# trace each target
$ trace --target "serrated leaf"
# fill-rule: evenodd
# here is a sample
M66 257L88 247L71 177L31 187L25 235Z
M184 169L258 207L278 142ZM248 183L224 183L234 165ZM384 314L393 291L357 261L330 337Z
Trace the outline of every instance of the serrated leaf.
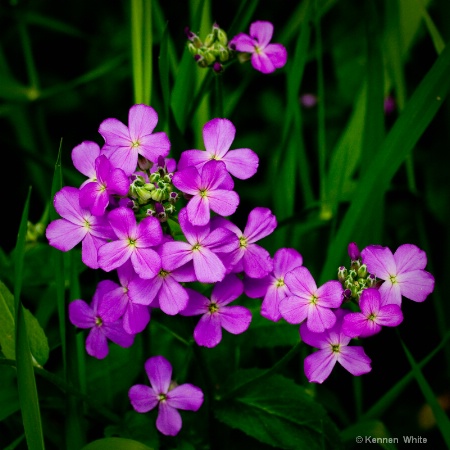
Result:
M90 443L82 448L82 450L152 450L152 448L145 445L140 442L129 439L113 437L111 438L106 438L97 440Z
M273 375L262 383L250 384L242 394L229 401L216 404L215 413L218 419L233 428L237 428L256 439L264 443L279 449L299 449L304 448L309 450L329 448L334 450L341 447L341 443L337 428L327 415L325 409L310 396L303 387L299 386L291 380L279 375Z

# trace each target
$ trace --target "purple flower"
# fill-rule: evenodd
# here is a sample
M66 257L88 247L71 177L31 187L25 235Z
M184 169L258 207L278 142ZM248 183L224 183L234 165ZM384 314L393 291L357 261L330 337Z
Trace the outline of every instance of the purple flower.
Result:
M356 261L360 259L361 257L361 255L358 247L356 243L355 242L351 242L348 246L348 254L350 258L352 261Z
M272 23L265 21L258 21L250 24L250 35L241 32L230 41L229 47L240 52L250 53L252 66L257 70L266 74L273 72L277 69L282 67L286 64L287 58L287 52L284 46L280 44L270 44L272 37L274 28Z
M308 328L307 323L300 326L300 331L301 339L310 346L320 349L306 357L304 361L304 368L305 374L309 382L322 383L327 379L335 365L337 361L348 371L356 377L371 371L371 361L361 346L347 346L352 339L343 333L342 328L343 319L346 312L340 309L336 311L337 319L333 327L320 333L313 332Z
M330 328L335 324L336 320L335 314L330 308L337 308L341 305L343 298L343 289L340 281L329 281L318 288L312 276L307 268L301 266L294 269L286 275L285 282L291 294L280 301L279 310L281 315L286 321L292 324L298 324L306 320L307 327L313 332L318 333Z
M176 386L171 380L172 374L172 365L162 356L155 356L147 360L145 364L145 370L150 381L151 387L140 384L131 387L128 394L131 403L134 409L140 413L145 413L153 409L158 405L158 414L156 424L157 429L165 435L172 436L177 435L182 426L182 420L178 409L184 410L197 411L201 406L203 402L203 393L200 388L188 383Z
M162 230L159 221L153 217L147 217L137 224L133 211L125 207L119 207L109 213L108 219L118 239L104 244L99 251L99 264L102 269L108 272L121 266L130 259L134 269L140 277L146 279L154 277L160 269L160 257L151 247L158 245L162 239Z
M227 171L224 163L220 161L212 161L206 163L198 170L193 165L175 173L172 180L174 186L183 192L192 196L188 203L186 208L189 221L194 225L206 225L210 219L210 210L224 216L232 215L236 210L239 203L239 197L237 193L232 190L234 186L233 180Z
M198 345L210 348L214 347L219 344L222 338L222 328L233 334L239 334L245 332L248 328L252 318L251 313L247 308L240 306L226 306L243 294L243 282L233 274L228 274L222 282L217 283L214 287L210 299L191 289L187 288L189 295L189 301L187 307L179 313L184 316L203 315L194 330L194 338Z
M165 132L153 133L158 121L158 116L156 112L152 107L142 104L137 104L130 108L128 116L128 127L118 120L114 118L109 118L100 123L99 132L103 137L105 141L103 151L108 153L109 158L113 165L122 169L127 175L131 175L135 171L138 161L138 154L152 162L156 163L159 156L165 157L169 154L170 148L170 142Z
M200 169L207 161L214 160L224 161L228 172L235 177L241 179L248 179L256 173L259 163L259 159L255 152L246 148L242 149L229 150L234 139L236 130L232 122L227 119L216 118L206 123L203 128L203 138L206 151L198 150L187 150L182 153L178 165L178 169L182 170L190 166L194 166Z
M107 295L110 291L116 289L116 284L109 280L104 280L99 283L95 292L90 307L84 300L74 300L69 305L69 318L72 324L80 328L87 329L91 329L86 340L86 350L88 354L96 358L101 359L105 358L109 352L107 338L121 347L129 347L133 344L135 336L126 332L123 327L120 317L120 312L108 298Z
M55 194L54 201L54 207L62 219L58 219L51 222L46 229L46 236L49 241L50 245L64 252L70 250L75 247L78 243L82 242L82 260L84 264L91 268L96 269L99 267L98 260L98 249L115 236L107 220L103 217L97 217L92 215L88 210L81 207L79 201L80 191L73 187L65 187Z
M239 238L234 243L234 247L227 254L221 255L227 267L231 267L231 270L236 273L244 271L246 275L252 278L262 278L269 274L273 269L273 262L268 251L256 244L256 242L272 233L277 225L276 218L268 208L260 207L255 207L249 214L246 226L243 232L234 224L224 219L216 220L215 223L232 231Z
M426 253L413 244L402 244L393 255L389 248L376 245L369 246L361 251L362 261L367 267L368 272L380 279L384 281L379 289L381 296L383 305L388 304L392 304L401 305L401 299L402 295L407 298L417 302L422 302L434 289L434 277L428 272L424 270L427 263Z
M291 294L285 282L286 274L295 268L301 266L303 262L303 258L295 249L289 248L281 248L275 254L273 260L273 271L268 275L262 279L258 279L246 278L244 282L246 295L252 298L264 297L261 307L261 315L266 318L275 322L281 319L281 315L279 309L279 305L282 299ZM260 292L262 288L265 292Z
M84 208L88 209L94 216L100 216L104 214L109 202L110 195L116 194L122 196L127 195L130 185L130 181L122 169L113 167L106 156L102 155L95 160L95 180L86 182L80 189L80 205Z
M363 290L359 301L359 305L361 312L350 313L345 316L342 329L343 333L350 337L354 338L359 337L364 338L376 334L381 330L382 326L396 327L403 321L403 315L399 306L394 304L388 304L383 306L381 303L381 296L379 292L376 288L368 288Z
M186 238L187 242L179 241L167 242L163 244L161 256L165 264L165 270L171 271L188 263L193 260L194 271L198 281L205 283L213 283L222 280L225 276L226 270L224 265L215 252L223 250L226 251L234 245L233 237L235 237L234 233L224 228L218 228L210 232L210 224L202 226L194 226L188 221L186 207L179 211L178 219L181 228Z

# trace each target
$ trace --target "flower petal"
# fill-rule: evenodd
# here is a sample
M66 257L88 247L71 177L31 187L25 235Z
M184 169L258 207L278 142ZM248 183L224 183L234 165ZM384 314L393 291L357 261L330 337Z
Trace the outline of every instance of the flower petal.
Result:
M394 255L394 259L396 263L397 269L397 274L425 268L427 264L427 259L426 252L420 249L416 246L412 244L404 244L399 246Z
M216 159L220 159L228 152L235 137L235 128L231 121L227 119L215 118L206 123L203 128L203 137L206 151L216 156Z
M433 293L435 281L434 276L425 270L411 270L413 271L404 272L396 276L396 280L400 287L401 293L404 297L417 302L421 302L425 300L429 294Z
M95 324L95 316L94 312L90 306L86 302L82 300L75 300L69 303L69 319L72 324L79 328L92 328Z
M338 362L348 371L355 376L359 376L367 373L371 371L371 360L366 354L364 350L361 346L341 346L339 353Z
M217 313L213 314L207 313L202 316L199 321L194 330L194 339L198 345L207 347L212 348L219 344L222 338L222 331L220 317Z
M336 363L337 359L336 354L328 348L318 351L306 357L304 361L304 371L308 381L321 384L328 378L332 371Z
M230 333L235 334L240 334L246 331L250 324L252 319L252 315L250 311L246 308L241 306L226 306L220 308L219 313L220 317L221 325L224 329Z
M137 104L132 106L129 110L128 117L128 123L129 135L132 141L134 142L138 141L144 136L152 133L157 124L158 120L158 116L156 112L152 107L142 104Z
M370 245L361 251L362 262L367 265L368 272L383 280L388 280L391 275L397 275L397 269L393 254L389 248L376 245Z
M148 359L145 363L145 369L149 379L152 387L156 395L162 394L166 394L168 392L171 381L172 373L172 367L170 363L167 359L162 356L155 356Z
M272 23L267 21L255 21L250 26L250 36L258 42L258 47L262 49L268 45L272 38L274 28Z
M203 393L201 389L191 384L187 383L178 386L168 392L166 402L172 407L178 409L185 410L196 411L200 408L203 403L204 398Z
M132 386L129 390L128 395L131 403L133 407L137 412L141 413L145 413L151 410L157 406L158 402L157 396L154 392L149 386L140 384Z
M167 401L162 401L159 405L159 410L157 418L156 425L157 429L163 434L169 436L173 436L177 435L180 430L182 426L182 420L179 412L174 408L169 405Z

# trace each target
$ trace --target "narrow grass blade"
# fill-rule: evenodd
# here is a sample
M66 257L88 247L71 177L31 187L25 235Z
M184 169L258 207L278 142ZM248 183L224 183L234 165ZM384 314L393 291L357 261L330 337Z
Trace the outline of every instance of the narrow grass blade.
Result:
M361 218L365 213L365 207L384 195L387 190L392 179L398 169L424 132L440 107L447 94L450 87L450 50L446 47L415 91L405 108L381 146L376 159L372 161L371 168L362 181L335 237L328 248L328 256L321 275L321 283L325 282L340 264L345 254L345 250L349 242L353 241L353 235Z
M26 439L29 450L41 450L45 448L44 443L39 404L33 365L28 340L27 330L23 307L20 300L23 265L29 206L31 194L31 188L30 188L21 220L17 242L14 253L15 259L15 271L14 290L16 321L16 349L17 379L20 404Z

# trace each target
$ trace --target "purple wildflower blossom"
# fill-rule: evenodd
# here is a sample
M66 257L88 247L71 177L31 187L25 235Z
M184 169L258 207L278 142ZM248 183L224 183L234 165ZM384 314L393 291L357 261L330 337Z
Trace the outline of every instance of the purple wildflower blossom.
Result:
M210 348L214 347L219 344L222 338L222 328L233 334L239 334L245 332L248 328L252 318L251 313L247 308L240 306L229 306L227 305L243 294L243 282L235 274L230 274L225 277L223 281L216 284L212 291L210 299L191 289L187 288L189 295L189 301L187 307L179 313L184 316L203 315L194 330L194 338L198 345Z
M103 280L98 284L92 300L91 305L89 305L83 300L74 300L69 305L69 318L72 324L80 328L87 329L91 329L86 340L86 350L88 354L96 358L101 359L105 358L109 352L107 338L121 347L129 347L133 344L135 336L126 332L123 327L120 311L110 301L107 296L110 291L116 289L117 284L109 280Z
M361 312L350 313L345 316L342 329L343 333L353 338L360 337L362 338L371 336L381 331L382 326L396 327L403 321L403 315L399 306L393 304L381 305L381 296L379 292L376 288L368 288L363 290L359 301L359 305Z
M426 253L413 244L402 244L393 255L389 248L376 245L369 246L362 250L362 262L367 265L367 270L378 278L384 281L379 289L381 296L383 305L388 304L392 304L401 305L402 295L407 298L417 302L423 302L426 298L434 289L434 279L433 275L424 270L427 263Z
M134 269L140 277L146 279L154 277L160 269L160 257L151 247L158 245L162 239L162 230L159 221L153 217L147 217L137 224L133 211L125 207L119 207L109 213L108 219L118 239L107 243L102 246L99 251L99 264L102 269L108 272L121 266L130 259Z
M46 236L49 241L50 245L64 252L70 250L75 247L78 243L82 242L82 260L84 264L91 268L96 269L99 267L98 260L98 249L115 236L107 220L103 217L97 217L92 215L88 210L81 207L79 201L80 192L77 188L71 187L65 187L55 194L54 201L54 207L62 219L58 219L51 222L46 229Z
M114 166L122 169L127 175L131 175L136 169L138 162L138 154L152 162L156 163L159 156L165 157L169 154L170 148L170 142L166 133L162 132L153 133L158 121L158 116L156 112L152 107L142 104L137 104L130 108L128 116L128 127L118 120L114 118L109 118L100 123L99 132L105 140L105 144L102 150L108 154L110 160Z
M175 173L172 180L173 185L183 192L192 196L186 207L189 221L194 225L206 225L210 219L210 209L223 217L233 214L236 210L239 203L239 197L237 193L232 190L234 186L233 180L227 171L225 164L221 161L215 161L211 160L203 165L199 170L193 166L188 167L181 171Z
M128 193L130 182L128 178L125 174L122 169L113 167L106 156L100 155L95 162L95 180L85 183L80 189L80 205L84 208L88 209L94 216L100 216L104 214L109 202L110 195L115 195L124 196Z
M236 273L244 271L247 276L254 278L262 278L269 274L273 269L273 262L268 251L262 247L256 244L256 242L272 233L277 225L276 218L268 208L260 207L255 207L249 214L246 226L243 233L236 225L229 221L221 218L213 222L219 226L228 228L239 238L229 243L233 246L232 250L221 256L226 266Z
M300 326L300 331L301 339L310 346L320 349L306 357L304 361L304 368L305 374L309 382L322 383L327 379L335 365L337 361L348 371L355 376L359 376L371 371L371 361L361 346L348 346L352 338L343 333L342 326L346 311L340 309L336 311L337 319L333 327L320 333L312 332L305 323Z
M303 262L303 258L295 249L289 248L281 248L275 254L273 260L274 267L272 272L262 279L258 279L246 278L244 282L246 295L252 298L264 297L261 307L261 315L270 320L277 322L281 317L279 310L279 305L282 299L291 294L285 282L286 275L295 268L301 266Z
M285 65L287 60L287 51L283 45L275 43L270 43L273 35L274 28L272 23L265 21L258 21L250 24L250 35L241 32L230 41L229 47L240 52L250 53L252 66L257 70L266 74L271 73Z
M348 246L348 254L350 258L352 261L356 261L360 259L361 257L361 255L358 247L356 243L355 242L351 242Z
M340 282L332 280L327 282L318 288L312 276L306 267L301 266L294 269L286 275L285 282L291 294L280 301L279 309L280 314L286 321L292 324L299 324L305 320L310 331L318 333L330 328L336 323L336 315L330 308L337 308L341 305L343 298L343 288Z
M147 360L145 364L145 369L151 385L151 387L140 384L132 386L129 391L129 398L132 405L135 410L140 413L145 413L153 409L158 405L158 414L156 424L157 429L165 435L172 436L177 435L182 426L182 420L178 409L184 410L197 411L201 406L203 402L203 393L200 388L188 383L176 386L171 382L172 372L172 365L162 356L155 356Z
M236 130L232 122L227 119L216 118L204 124L203 131L203 138L206 151L200 150L187 150L182 153L178 165L179 171L191 166L195 166L198 170L207 162L211 160L219 160L225 163L227 171L236 178L243 179L248 179L256 173L259 162L258 156L251 149L243 148L229 151L229 150L234 139Z
M198 281L205 283L213 283L222 280L225 276L226 270L224 265L215 252L222 251L227 251L234 246L234 233L229 230L224 228L220 228L210 231L210 225L198 226L192 225L188 220L186 208L183 208L179 213L178 219L181 228L186 238L187 242L179 241L167 242L163 244L161 256L165 264L165 270L171 271L188 263L193 260L194 271Z

